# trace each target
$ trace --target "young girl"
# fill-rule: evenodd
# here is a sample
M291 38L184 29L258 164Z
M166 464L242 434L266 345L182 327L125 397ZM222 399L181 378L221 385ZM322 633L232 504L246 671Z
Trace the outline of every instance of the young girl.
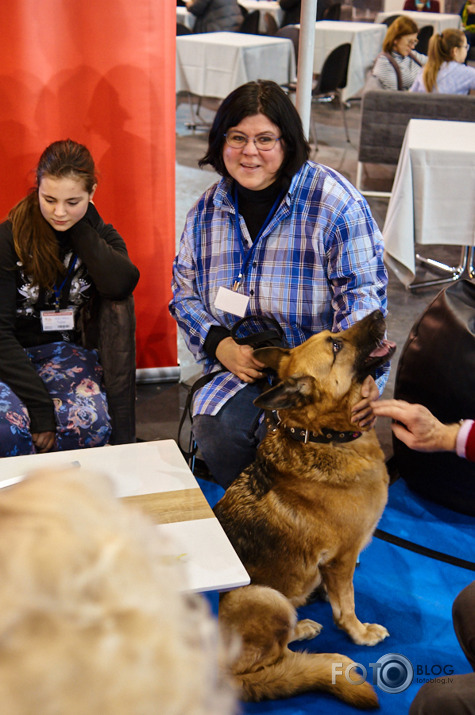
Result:
M69 139L55 142L47 147L40 158L36 172L36 187L11 210L7 220L0 225L0 456L5 456L102 445L108 442L111 430L106 397L101 383L102 371L95 352L80 347L79 312L96 294L113 299L121 299L131 295L140 274L128 257L125 243L113 227L103 222L92 202L97 182L94 161L86 147Z
M429 43L428 60L422 72L415 81L410 91L449 94L468 94L471 89L475 89L475 69L464 64L469 47L464 32L456 29L446 29L440 34L436 34L432 36Z

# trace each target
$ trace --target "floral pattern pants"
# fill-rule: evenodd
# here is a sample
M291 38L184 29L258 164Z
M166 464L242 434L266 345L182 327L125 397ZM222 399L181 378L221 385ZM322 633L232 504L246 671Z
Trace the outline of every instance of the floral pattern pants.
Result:
M56 342L26 349L26 353L45 385L54 403L57 426L55 450L65 450L101 446L108 443L111 432L111 427L106 395L102 383L102 370L95 351L88 350L72 343ZM5 383L0 382L0 457L21 455L36 453L30 430L30 420L26 406Z

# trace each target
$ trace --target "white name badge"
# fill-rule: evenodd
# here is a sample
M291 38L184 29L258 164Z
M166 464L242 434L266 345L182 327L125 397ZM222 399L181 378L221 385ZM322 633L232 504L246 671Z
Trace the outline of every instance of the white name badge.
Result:
M227 288L221 286L218 291L215 301L215 307L226 312L242 317L245 315L249 301L249 297L236 291L233 291Z
M60 332L74 329L74 309L63 309L59 311L41 311L41 317L43 332L53 331Z

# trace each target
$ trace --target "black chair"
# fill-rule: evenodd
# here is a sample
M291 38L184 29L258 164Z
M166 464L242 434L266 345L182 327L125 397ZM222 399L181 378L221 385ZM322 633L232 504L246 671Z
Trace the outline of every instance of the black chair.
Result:
M394 14L384 19L382 24L385 24L388 28L399 16L400 18L400 14Z
M296 68L298 63L299 45L299 41L300 31L298 27L291 25L287 25L277 30L276 37L280 37L291 40L294 46L295 58Z
M182 23L177 22L176 25L176 35L179 36L193 34L192 30L186 26Z
M249 34L259 35L259 28L260 14L259 10L255 10L247 13L241 25L237 31L240 33Z
M265 34L271 36L275 36L279 28L276 20L274 16L269 12L264 13Z
M418 52L427 55L428 53L428 49L429 41L433 34L434 30L433 25L426 25L421 28L418 33L417 40L417 44L414 49Z
M341 108L347 141L350 142L344 104L341 99L341 91L347 86L347 78L351 47L351 43L345 43L332 50L325 60L320 74L317 79L317 83L312 92L312 99L319 101L324 99L325 101L337 99ZM317 141L316 122L314 122L314 131L315 145L317 145Z
M330 20L339 21L341 14L341 3L332 3L323 13L322 19L326 20Z

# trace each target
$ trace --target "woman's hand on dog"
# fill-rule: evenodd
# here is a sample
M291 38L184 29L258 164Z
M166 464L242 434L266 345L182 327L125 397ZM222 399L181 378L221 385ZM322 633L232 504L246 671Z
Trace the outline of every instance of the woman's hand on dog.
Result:
M391 425L395 436L413 450L425 452L440 451L455 451L457 434L460 428L460 424L443 424L425 407L419 404L413 404L400 400L391 399L378 401L373 404L373 411L376 416L389 417L396 421Z
M368 376L362 384L361 393L362 399L352 408L352 421L361 428L369 429L375 425L376 417L373 411L373 402L379 398L379 391L375 381L372 376Z
M262 369L266 366L253 357L253 348L249 345L240 345L234 341L230 336L220 341L216 350L216 356L223 366L242 380L243 382L250 383L254 382L264 376Z

